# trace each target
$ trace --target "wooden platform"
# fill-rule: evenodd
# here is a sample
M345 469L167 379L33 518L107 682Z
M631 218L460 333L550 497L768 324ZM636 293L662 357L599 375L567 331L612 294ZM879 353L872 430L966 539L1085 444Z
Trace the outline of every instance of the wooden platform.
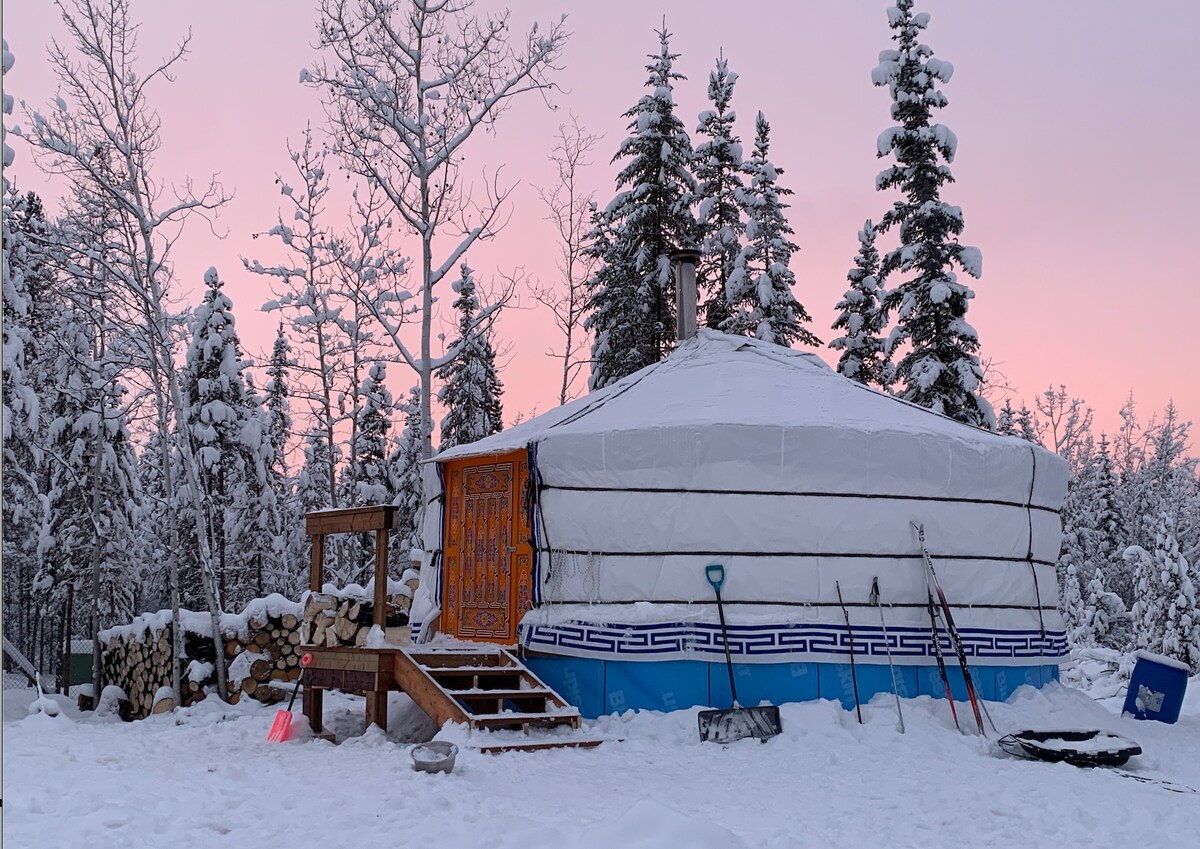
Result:
M483 646L469 648L433 649L305 648L314 657L305 671L304 711L315 734L321 734L324 689L360 690L366 695L366 722L387 729L387 694L392 691L405 692L439 727L448 721L465 724L472 730L515 730L529 733L530 729L580 728L580 714L503 647ZM495 744L482 743L479 750L490 752L598 745L599 741L548 738L540 740L497 740Z

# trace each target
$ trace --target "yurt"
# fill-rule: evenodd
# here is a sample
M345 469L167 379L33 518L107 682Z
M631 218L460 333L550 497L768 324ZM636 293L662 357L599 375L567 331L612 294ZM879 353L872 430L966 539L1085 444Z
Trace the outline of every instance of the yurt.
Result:
M851 650L861 699L893 688L892 663L901 694L946 695L934 654L934 633L943 649L956 698L966 694L944 623L931 624L926 566L916 528L921 527L982 696L1001 700L1023 685L1053 681L1067 647L1054 576L1068 469L1056 455L1020 439L984 432L846 380L813 354L702 329L664 360L600 390L478 442L439 453L426 466L425 563L412 617L419 640L434 634L518 646L532 669L589 717L634 708L667 710L699 705L727 707L731 700L715 595L704 574L707 565L722 564L726 577L722 591L739 699L744 704L830 698L852 703Z

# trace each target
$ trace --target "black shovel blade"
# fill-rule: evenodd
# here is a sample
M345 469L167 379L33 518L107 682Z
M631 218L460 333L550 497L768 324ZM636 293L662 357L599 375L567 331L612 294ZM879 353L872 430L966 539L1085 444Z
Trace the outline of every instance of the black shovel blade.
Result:
M763 741L780 734L782 730L779 710L778 706L766 706L702 711L697 715L701 742L729 743L749 737L753 737Z

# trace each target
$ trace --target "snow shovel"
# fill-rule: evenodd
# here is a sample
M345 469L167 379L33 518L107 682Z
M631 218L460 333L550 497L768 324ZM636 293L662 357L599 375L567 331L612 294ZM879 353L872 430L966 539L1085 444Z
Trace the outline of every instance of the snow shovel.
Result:
M721 596L721 589L724 579L723 565L716 564L706 567L705 575L716 594L732 699L732 708L728 710L715 710L701 711L698 715L699 734L702 742L730 743L748 737L753 737L763 741L782 733L779 708L773 705L743 708L737 698L735 681Z
M292 737L292 722L293 716L291 712L301 682L303 678L304 669L312 662L312 654L307 652L301 656L301 673L297 678L286 710L278 710L267 738L271 742L284 742Z

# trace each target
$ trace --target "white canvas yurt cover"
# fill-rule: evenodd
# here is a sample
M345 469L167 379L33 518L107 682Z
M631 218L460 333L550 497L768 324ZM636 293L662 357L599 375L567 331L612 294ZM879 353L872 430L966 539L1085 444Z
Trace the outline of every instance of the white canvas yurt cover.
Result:
M440 470L451 460L528 450L533 535L533 607L521 617L519 640L525 647L553 655L621 660L724 660L713 591L703 573L712 562L725 566L724 597L734 659L740 664L846 662L849 642L835 582L847 604L858 663L886 664L884 626L896 664L929 665L933 659L926 573L914 525L923 525L932 558L972 663L994 666L1047 667L1067 651L1054 576L1068 468L1058 456L1020 439L984 432L846 380L813 354L704 330L666 359L601 390L479 442L442 452L427 465L426 572L413 621L432 619L442 602L437 567L445 530ZM870 593L877 580L879 607Z

